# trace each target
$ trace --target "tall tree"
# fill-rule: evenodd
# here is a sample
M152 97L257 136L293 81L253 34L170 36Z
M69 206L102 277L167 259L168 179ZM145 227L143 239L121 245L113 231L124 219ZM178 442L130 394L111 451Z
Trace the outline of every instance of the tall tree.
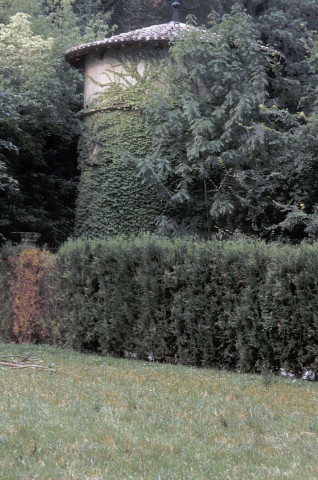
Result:
M6 237L12 230L33 230L41 232L43 241L53 245L59 244L72 233L73 219L73 209L76 190L76 142L80 128L78 113L82 105L82 76L76 71L71 69L64 60L64 52L71 46L97 38L103 38L108 32L107 20L110 14L105 14L95 17L93 12L87 11L84 17L74 12L72 0L23 0L18 4L9 0L6 8L0 6L0 16L5 22L0 27L0 47L2 55L0 61L1 113L0 119L1 157L2 171L16 182L13 189L2 189L0 196L1 225L0 230ZM13 15L8 20L8 12Z
M145 107L150 128L154 131L154 151L146 160L138 163L138 167L147 180L155 184L166 205L165 215L160 220L159 225L162 229L198 233L209 237L215 233L256 235L266 238L282 238L286 236L296 241L315 234L315 213L317 198L316 164L318 160L315 110L305 112L299 109L300 103L313 104L317 79L314 68L316 57L313 57L311 70L304 81L298 76L302 88L296 104L288 111L285 86L289 81L285 68L280 62L282 58L271 49L265 50L261 42L258 28L250 17L236 6L230 15L215 18L208 30L197 30L176 42L171 49L174 65L162 74L165 92L153 95ZM310 51L303 55L309 66Z

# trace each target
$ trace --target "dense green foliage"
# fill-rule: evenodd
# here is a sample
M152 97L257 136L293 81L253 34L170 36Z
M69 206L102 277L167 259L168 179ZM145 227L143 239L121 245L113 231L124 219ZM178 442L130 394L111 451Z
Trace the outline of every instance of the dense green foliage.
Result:
M116 111L116 112L97 114L85 121L85 134L81 140L81 162L82 172L79 187L79 197L77 202L75 231L75 235L87 235L91 237L102 237L122 233L136 233L155 229L155 220L160 211L158 207L151 188L142 184L142 178L135 169L126 165L121 159L121 149L127 147L128 149L132 147L131 138L135 138L134 153L141 154L148 146L143 119L133 112ZM90 159L96 143L99 147L94 156Z
M316 238L317 232L317 121L316 116L317 58L313 34L311 44L303 46L302 63L293 57L293 80L289 73L291 58L281 56L271 49L264 50L260 32L253 19L236 7L228 16L221 18L216 16L211 20L209 29L198 29L179 38L170 49L174 65L162 73L162 82L167 88L146 100L145 105L149 127L153 134L155 148L148 157L136 164L149 182L155 185L165 199L166 213L161 219L161 231L195 232L208 237L216 234L231 235L237 232L247 235L256 235L266 238L301 240L306 237ZM304 44L306 35L309 44L308 33L303 24ZM307 74L299 71L306 68Z
M81 75L66 64L64 57L65 50L75 44L99 37L103 37L107 31L105 23L105 15L99 18L77 15L73 10L71 0L60 2L53 0L48 1L32 0L34 1L7 2L0 7L1 30L0 35L1 58L0 63L0 138L2 139L0 147L0 189L0 231L6 236L12 231L17 230L38 231L42 233L42 241L56 246L73 232L73 211L76 188L75 180L76 166L76 142L79 132L79 121L77 114L82 102L81 87Z
M182 0L180 10L181 20L185 21L187 15L195 15L199 25L205 23L209 30L201 30L203 35L214 36L211 48L194 35L172 47L172 55L179 67L165 78L169 94L155 97L147 103L148 127L155 139L153 154L139 166L147 183L155 184L165 202L164 215L159 218L159 230L166 232L196 232L208 237L218 233L223 237L238 232L251 236L297 242L306 238L315 239L317 235L317 102L316 97L318 62L316 29L318 12L317 0ZM163 0L8 0L0 5L0 49L0 241L13 230L41 231L43 241L56 246L69 236L73 229L76 171L76 147L80 131L78 115L82 102L82 76L64 62L64 52L71 46L111 35L110 25L118 25L118 32L171 20L171 2ZM284 62L255 47L260 44L272 46L284 54ZM193 80L199 78L204 87L200 94ZM120 185L119 175L115 183Z
M40 250L7 247L2 250L0 260L0 298L1 302L0 341L11 341L64 343L77 349L118 356L137 356L141 358L189 365L238 369L247 372L276 371L282 368L298 373L308 369L318 372L318 284L317 280L318 258L318 245L285 246L246 241L234 242L209 241L205 243L192 239L174 240L145 236L138 237L112 237L107 240L81 240L69 241L54 255L42 254Z
M172 18L172 10L171 6L172 0L107 0L112 3L112 21L118 25L120 31L127 31L155 24L168 23ZM218 0L180 0L180 21L185 22L188 15L195 15L199 23L205 23L212 9L221 9L221 3L226 3ZM230 5L224 7L227 12Z
M179 362L188 365L199 365L238 368L245 371L260 371L265 368L276 370L282 367L299 372L307 366L317 370L318 293L317 274L318 263L317 244L297 247L245 242L206 242L142 238L133 239L117 238L97 241L79 240L67 243L58 254L59 270L62 276L61 290L66 293L63 309L69 343L75 348L122 356L131 352L144 359L150 355L161 361Z

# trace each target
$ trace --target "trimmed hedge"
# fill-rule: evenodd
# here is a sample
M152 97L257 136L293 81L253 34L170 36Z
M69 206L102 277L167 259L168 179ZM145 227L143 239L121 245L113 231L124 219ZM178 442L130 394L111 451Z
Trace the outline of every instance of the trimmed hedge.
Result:
M136 355L140 358L151 356L160 361L181 363L187 365L233 368L248 372L284 369L299 373L308 368L318 373L318 245L285 246L244 241L228 242L200 242L193 239L171 240L147 236L134 238L114 237L107 240L71 240L55 255L43 255L40 250L31 249L26 256L24 248L5 246L0 253L0 341L25 341L66 344L80 350L85 350L118 356Z
M159 360L198 366L215 366L223 368L236 368L248 372L283 368L301 373L306 367L318 371L318 245L284 246L245 241L225 242L212 241L205 243L194 240L170 240L144 236L136 238L113 237L108 240L77 240L68 242L58 252L58 269L61 274L61 291L66 292L62 308L66 324L68 343L77 349L95 351L105 354L118 355L137 354L139 358L146 358L150 355Z

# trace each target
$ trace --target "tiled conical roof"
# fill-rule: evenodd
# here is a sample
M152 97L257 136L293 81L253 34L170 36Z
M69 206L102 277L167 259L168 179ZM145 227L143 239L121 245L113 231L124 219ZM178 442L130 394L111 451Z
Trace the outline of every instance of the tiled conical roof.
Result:
M110 47L146 43L168 43L178 36L182 32L196 28L182 23L177 23L172 22L164 24L155 25L148 27L117 35L98 41L96 41L70 48L65 55L66 60L73 66L82 66L85 57L89 52L99 50L105 50Z
M65 55L66 61L75 67L82 67L84 63L85 58L89 53L107 50L108 48L121 47L128 45L137 45L149 43L158 44L168 44L181 34L193 32L195 30L199 31L203 41L211 41L211 37L218 38L210 31L205 31L193 26L182 23L171 22L165 24L155 25L113 36L105 39L84 44L70 48ZM268 46L258 45L260 50L269 52L277 56L281 62L285 60L284 54Z

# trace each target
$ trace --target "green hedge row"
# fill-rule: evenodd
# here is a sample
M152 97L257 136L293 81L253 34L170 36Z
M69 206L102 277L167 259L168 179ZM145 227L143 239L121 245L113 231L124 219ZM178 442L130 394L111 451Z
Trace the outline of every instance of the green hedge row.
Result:
M318 245L283 246L258 242L200 242L193 240L169 240L144 236L137 238L114 237L108 240L77 240L69 242L50 260L44 280L47 284L38 286L46 293L36 311L39 318L29 318L30 325L43 327L51 336L50 343L66 344L80 350L87 350L119 356L136 355L140 358L151 356L160 361L177 362L189 365L235 368L245 371L275 370L283 368L299 373L308 368L318 372ZM13 334L13 322L18 320L12 310L14 300L12 293L17 274L14 259L21 253L21 247L4 247L0 254L0 341L16 340ZM30 282L29 272L25 270L24 275Z
M299 373L306 367L318 371L318 245L284 246L245 241L227 242L212 241L205 243L194 240L169 240L144 236L130 239L118 237L107 240L74 240L64 245L57 255L58 267L61 277L60 289L65 293L62 308L65 323L67 342L77 349L97 351L101 353L121 356L133 354L145 359L150 355L159 360L199 366L215 366L223 368L235 368L248 372L285 368Z

